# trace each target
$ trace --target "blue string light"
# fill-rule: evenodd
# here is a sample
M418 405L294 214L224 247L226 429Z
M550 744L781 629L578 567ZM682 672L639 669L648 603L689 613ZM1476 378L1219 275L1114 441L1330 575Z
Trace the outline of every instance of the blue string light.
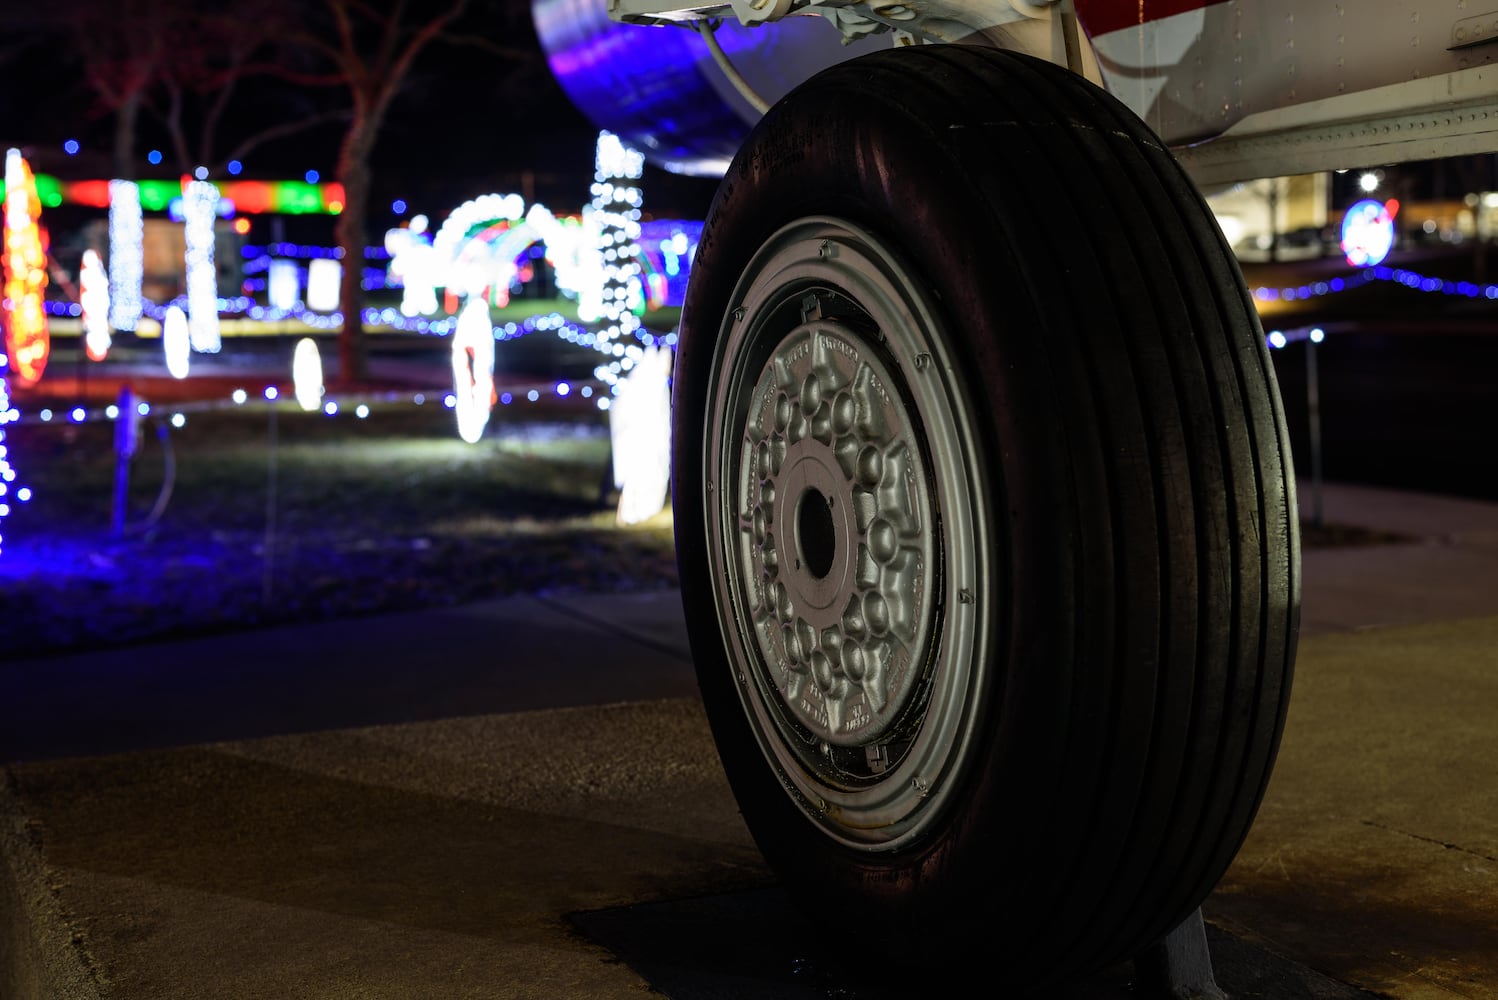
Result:
M21 412L11 405L6 375L9 369L8 356L0 350L0 525L11 512L11 497L20 503L30 500L31 492L28 487L16 485L17 473L10 463L5 427L21 420ZM0 551L3 551L3 535L0 535Z
M350 411L357 419L366 419L373 414L372 406L426 405L427 399L425 392L404 393L388 392L364 393L324 399L317 411L330 418ZM0 423L45 424L60 422L83 424L116 421L120 415L119 408L112 403L101 408L89 408L79 404L57 412L48 407L38 410L34 417L23 417L17 409L8 411L11 415ZM171 413L166 419L175 427L184 427L190 415L250 406L250 394L244 388L237 388L225 399L191 401L160 408ZM545 382L517 389L532 403L548 397L567 402L573 394L590 398L596 391L593 385ZM263 406L278 406L281 393L276 385L267 385L262 392ZM455 395L449 391L442 396L442 406L452 410L457 404ZM140 402L135 410L143 418L154 411L147 402ZM31 490L23 488L13 491L19 500L30 500ZM507 390L500 397L500 402L508 406L516 396ZM8 478L0 471L0 484L9 484L15 479L13 471ZM4 448L0 445L0 470L10 469L4 461ZM6 493L0 490L0 501Z
M1376 282L1390 282L1424 293L1440 293L1447 296L1498 300L1498 284L1481 285L1468 281L1453 281L1424 275L1407 269L1384 266L1367 268L1348 276L1296 286L1273 288L1265 286L1253 288L1252 293L1255 300L1261 302L1305 300L1348 291Z

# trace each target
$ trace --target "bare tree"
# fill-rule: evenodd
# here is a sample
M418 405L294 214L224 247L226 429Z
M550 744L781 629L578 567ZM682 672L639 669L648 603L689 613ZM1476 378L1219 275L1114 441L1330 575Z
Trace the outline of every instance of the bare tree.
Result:
M137 164L135 146L140 116L162 74L168 46L167 32L168 12L159 0L123 0L115 6L96 0L68 0L56 9L70 26L73 46L80 57L84 80L99 103L99 110L113 116L113 147L114 177L135 178Z
M345 258L341 289L341 306L344 322L340 338L340 367L344 379L361 380L368 378L368 359L362 319L362 269L372 177L372 156L389 109L408 83L418 56L436 42L476 46L507 59L510 67L538 62L538 53L504 47L479 35L453 31L469 6L469 0L409 4L404 0L322 0L329 22L323 30L313 21L298 39L331 66L349 98L348 124L341 143L336 171L344 190L344 207L339 217L336 236Z
M462 14L469 0L451 0L439 5L421 4L413 15L404 0L380 4L363 0L323 0L330 30L322 31L314 21L292 39L321 56L349 95L348 124L340 146L336 171L344 190L344 203L336 228L336 238L345 255L340 296L343 324L339 342L340 370L345 380L362 380L368 378L368 361L362 317L362 258L367 239L367 216L371 184L371 156L389 107L404 85L418 54L436 39Z
M242 0L229 10L211 0L62 0L51 10L66 25L86 83L98 102L98 110L113 116L114 176L133 179L138 171L136 144L144 116L154 119L167 134L178 171L186 175L200 165L217 175L229 160L241 158L260 145L312 128L338 115L333 112L304 114L247 132L240 130L231 149L220 151L221 125L232 112L245 80L254 76L293 77L295 71L282 60L282 38L295 26L296 5L282 0ZM295 80L299 83L338 84L336 75Z

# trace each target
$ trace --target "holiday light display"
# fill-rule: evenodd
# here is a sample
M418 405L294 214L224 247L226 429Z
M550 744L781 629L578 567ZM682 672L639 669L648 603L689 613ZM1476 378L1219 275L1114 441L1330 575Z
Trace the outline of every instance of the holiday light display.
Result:
M300 339L294 350L292 371L295 398L303 410L310 412L321 409L324 392L323 369L316 341L309 337Z
M455 408L459 436L469 444L479 441L487 424L494 400L494 379L495 341L486 300L477 296L470 298L460 313L452 344Z
M193 180L185 183L183 192L186 283L191 349L211 354L221 349L217 289L217 273L214 258L215 243L214 224L219 195L216 187L207 181Z
M495 240L524 221L525 200L516 194L488 194L464 203L450 214L435 234L432 243L434 257L440 270L438 283L448 290L449 295L469 297L484 294L487 290L502 291L507 301L509 285L515 274L514 255L537 238L534 234L515 245L512 240L506 258L490 249Z
M134 181L114 180L108 184L109 214L109 325L116 330L134 333L142 316L144 257L144 225L139 187Z
M190 365L191 344L188 319L181 307L174 305L167 307L162 323L162 343L166 366L170 374L177 379L186 379L189 373Z
M109 280L97 252L90 248L85 251L82 257L79 282L85 352L88 358L95 361L103 361L111 345L109 287Z
M343 186L335 183L321 184L299 181L269 181L242 180L221 182L217 186L230 214L340 214L346 201ZM64 181L49 175L37 175L35 179L41 206L49 208L66 204L107 209L113 202L112 185L119 182L96 180ZM148 211L170 211L171 203L182 195L187 178L180 180L143 180L138 182L137 198L140 204Z
M1349 264L1362 267L1381 264L1392 248L1394 240L1394 218L1399 208L1398 201L1392 200L1385 203L1366 198L1354 204L1344 215L1341 228L1341 248Z
M675 220L653 220L641 223L638 262L641 268L641 282L647 310L682 305L692 262L704 223Z
M5 345L10 367L21 385L35 384L42 376L50 350L49 331L44 302L44 292L47 282L45 233L39 223L41 206L29 165L18 149L9 149L5 162L4 237L3 258L4 292L0 313L5 330Z
M340 286L342 271L342 265L338 260L329 258L319 258L308 261L306 303L309 309L318 312L331 312L339 308L340 301Z
M602 295L601 308L603 327L599 334L600 350L620 356L612 348L633 334L640 324L631 306L631 291L637 289L639 269L638 261L642 194L637 182L643 174L644 155L626 146L612 133L603 130L597 140L594 182L591 187L590 212L584 217L596 227L598 251L602 259Z
M437 312L438 304L435 289L442 284L437 253L427 232L429 221L425 215L417 215L411 219L408 225L387 230L384 241L384 247L390 255L389 274L390 281L403 287L403 294L400 309L404 316L413 317Z
M300 269L294 260L276 259L269 262L266 289L268 303L271 308L290 312L298 306L300 295Z
M615 485L621 490L617 518L620 524L634 524L648 519L663 509L669 480L670 468L670 399L669 382L672 354L669 348L651 347L643 350L632 372L617 388L617 397L609 411Z
M11 511L11 497L23 502L30 498L30 490L24 486L16 487L17 474L9 461L9 451L6 442L6 426L20 419L20 411L11 405L7 377L9 363L7 355L0 353L0 526ZM0 552L3 552L3 534L0 534Z

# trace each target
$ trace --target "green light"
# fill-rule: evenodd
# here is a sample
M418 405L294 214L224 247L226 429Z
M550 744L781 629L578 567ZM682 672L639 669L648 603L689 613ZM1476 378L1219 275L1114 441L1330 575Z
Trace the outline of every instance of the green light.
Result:
M45 175L34 175L38 199L44 207L56 207L62 204L62 191L61 184L57 178Z
M142 208L151 211L165 211L172 199L181 195L181 181L151 180L143 180L138 183Z
M272 206L275 211L291 214L325 213L320 186L298 181L283 181L272 184Z

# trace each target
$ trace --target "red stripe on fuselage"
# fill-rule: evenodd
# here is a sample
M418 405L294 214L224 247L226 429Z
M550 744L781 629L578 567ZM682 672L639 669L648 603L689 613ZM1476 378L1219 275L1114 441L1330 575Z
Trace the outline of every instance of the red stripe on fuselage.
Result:
M1225 2L1227 0L1074 0L1077 16L1083 28L1090 37L1104 35L1175 15Z

